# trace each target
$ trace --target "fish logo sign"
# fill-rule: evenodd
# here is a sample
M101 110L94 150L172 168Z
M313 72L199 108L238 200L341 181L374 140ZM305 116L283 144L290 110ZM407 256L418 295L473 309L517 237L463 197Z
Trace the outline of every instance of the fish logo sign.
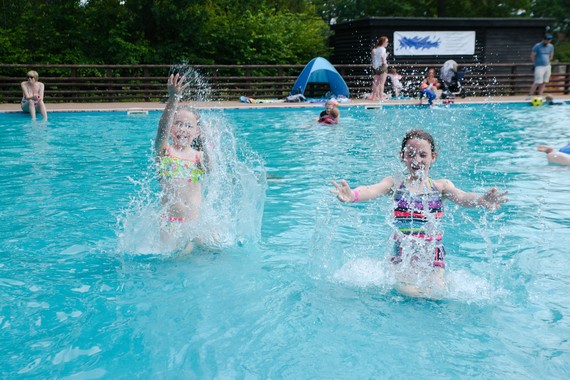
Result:
M441 44L441 40L439 39L431 41L429 36L423 38L418 36L410 37L405 37L405 36L399 39L400 49L428 50L434 48L439 48Z

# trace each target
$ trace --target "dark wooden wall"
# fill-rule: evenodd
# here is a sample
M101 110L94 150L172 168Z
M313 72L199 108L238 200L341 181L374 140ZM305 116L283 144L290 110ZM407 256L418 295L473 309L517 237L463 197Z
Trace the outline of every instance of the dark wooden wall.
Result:
M393 56L393 45L388 46L389 56L389 64L441 64L450 58L460 63L478 64L497 63L530 63L530 51L533 45L541 40L547 28L553 24L554 19L508 18L495 19L469 18L462 19L458 18L386 18L372 17L350 22L337 24L331 27L334 33L331 42L334 50L331 59L332 64L369 64L371 60L371 50L375 41L382 35L388 36L392 44L394 31L476 31L476 37L475 55L459 56Z

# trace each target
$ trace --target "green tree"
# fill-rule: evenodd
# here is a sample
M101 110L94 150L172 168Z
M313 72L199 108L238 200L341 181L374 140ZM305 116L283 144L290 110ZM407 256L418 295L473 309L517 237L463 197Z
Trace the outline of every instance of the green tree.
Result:
M365 17L511 17L523 14L530 10L531 0L505 0L501 1L489 0L480 0L476 1L468 0L418 0L396 1L356 0L328 0L324 2L313 0L314 3L322 17L328 22L340 22L354 20Z

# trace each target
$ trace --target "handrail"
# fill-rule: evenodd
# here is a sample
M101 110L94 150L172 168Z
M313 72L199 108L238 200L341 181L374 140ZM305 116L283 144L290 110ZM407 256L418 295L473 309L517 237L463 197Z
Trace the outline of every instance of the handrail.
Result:
M21 92L20 83L29 69L39 71L41 81L46 85L46 101L53 102L159 101L166 96L165 82L171 65L107 65L61 64L57 65L43 64L0 64L0 103L11 103L21 101ZM285 98L305 65L192 65L201 75L201 80L209 90L210 100L237 100L241 96L269 98ZM465 79L463 85L468 95L488 96L526 94L533 81L532 65L528 63L503 63L485 64L473 63L461 65L460 69L465 71ZM370 91L372 80L371 68L364 64L340 64L334 66L348 85L352 97L358 97ZM410 95L415 94L418 84L429 67L439 69L443 64L434 62L418 64L392 64L403 77L402 82L406 87ZM545 91L556 94L570 94L570 63L552 63L552 78ZM328 86L315 84L308 87L305 96L319 97L328 91ZM391 88L388 82L387 91Z

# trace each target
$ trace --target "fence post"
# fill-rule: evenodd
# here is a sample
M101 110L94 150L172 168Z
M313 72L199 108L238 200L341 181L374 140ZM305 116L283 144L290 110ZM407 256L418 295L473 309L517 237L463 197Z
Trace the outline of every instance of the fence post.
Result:
M517 66L515 65L514 64L511 68L511 77L509 83L509 93L511 96L515 94L516 78L515 80L516 76Z
M76 84L75 85L77 78L77 68L75 67L71 67L70 72L70 76L72 79L72 83L74 83L75 84L71 87L72 93L68 96L72 97L74 96L73 93L78 94Z
M149 102L150 100L150 93L148 92L150 88L151 87L145 86L146 96L142 95L144 96L145 101ZM148 67L144 67L143 72L145 82L148 83L146 80L149 76L150 75Z
M570 93L570 64L566 63L568 64L565 64L565 76L563 93L566 94Z

